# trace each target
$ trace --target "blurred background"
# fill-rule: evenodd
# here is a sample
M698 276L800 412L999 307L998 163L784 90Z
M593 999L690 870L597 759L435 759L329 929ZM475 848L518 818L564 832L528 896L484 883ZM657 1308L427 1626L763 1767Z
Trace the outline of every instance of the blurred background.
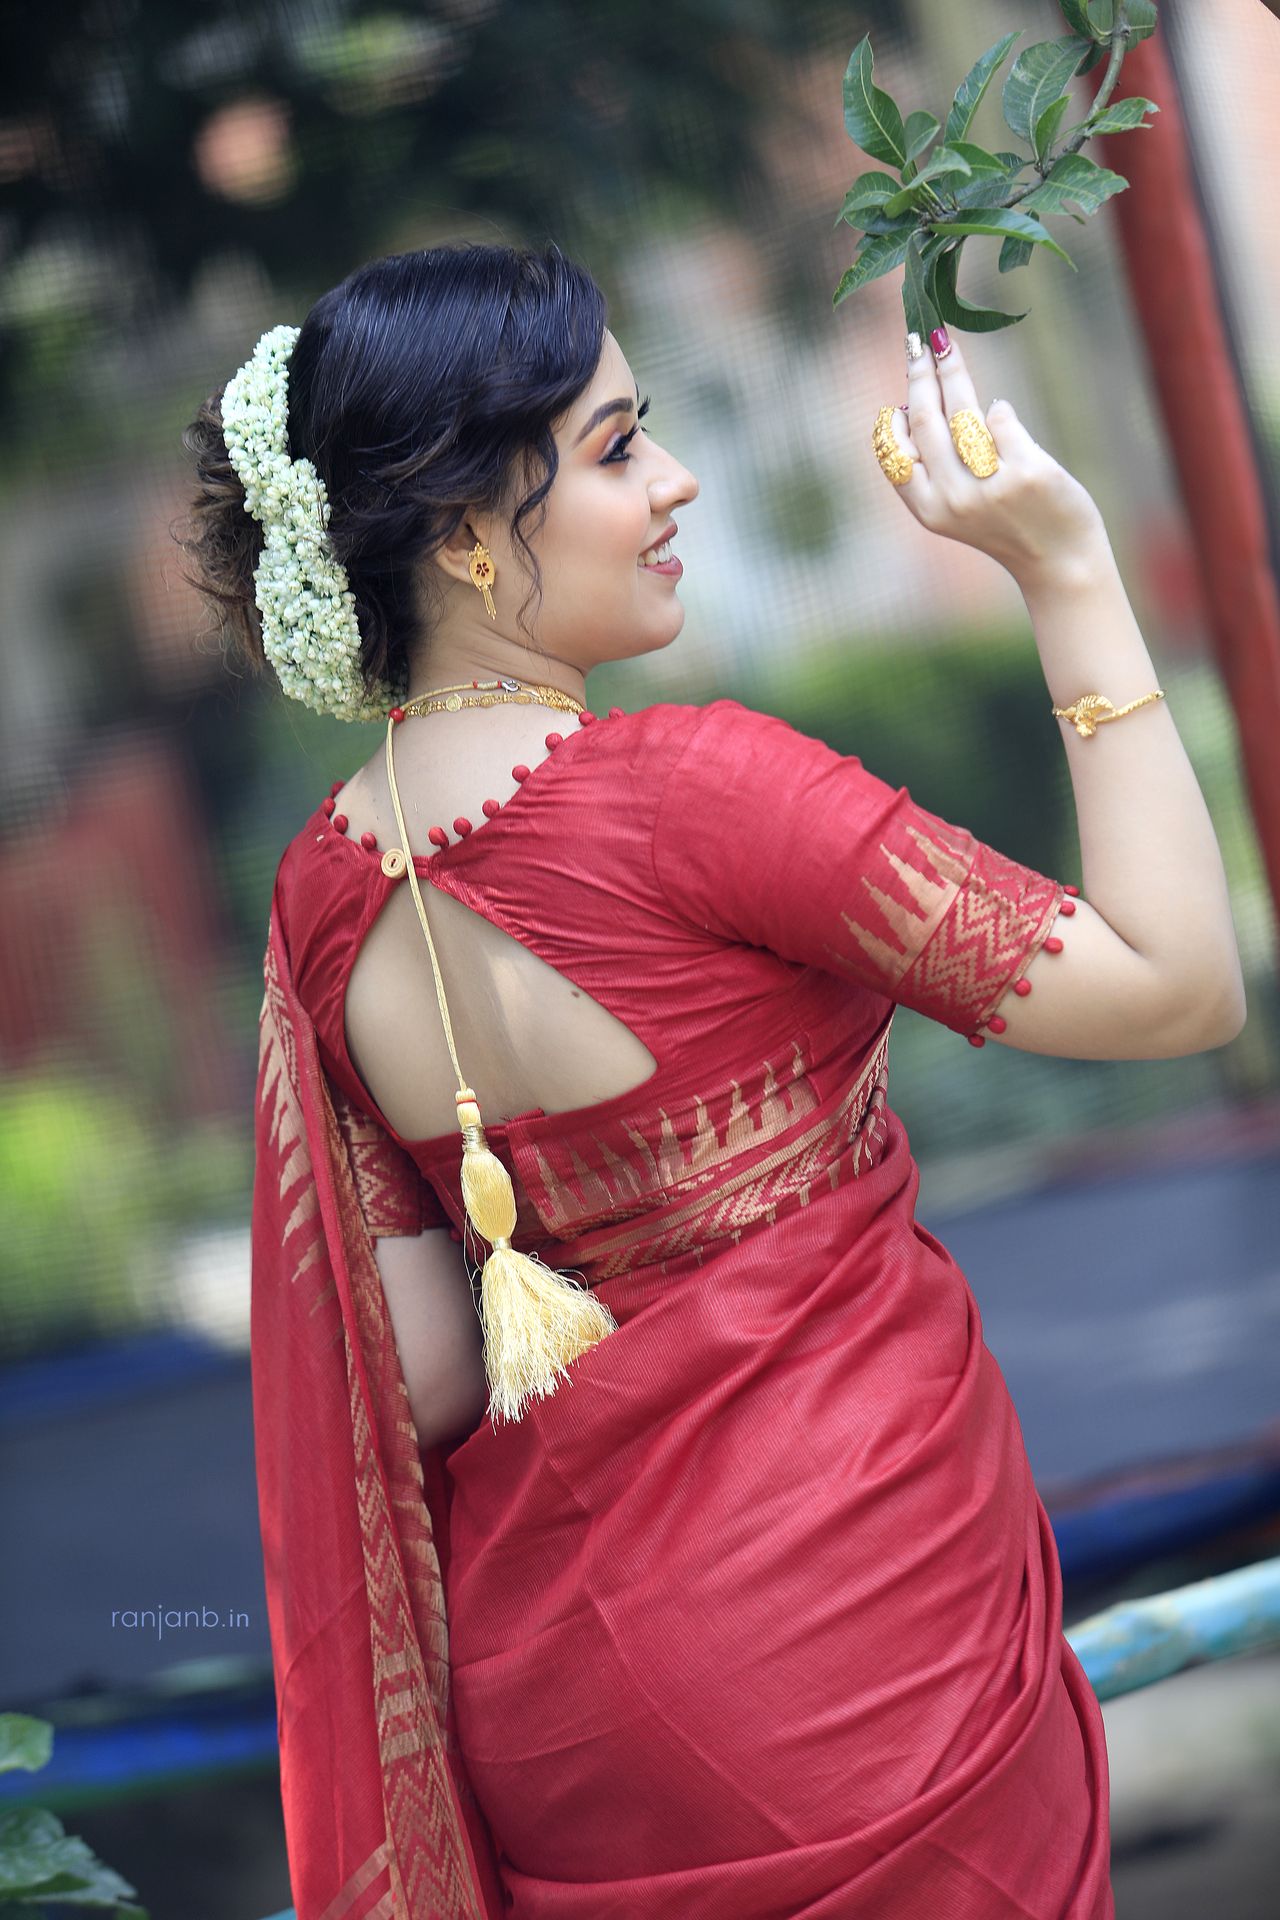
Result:
M729 695L785 716L1021 861L1081 882L1070 782L1021 595L993 561L918 528L879 473L869 443L877 407L903 398L901 273L831 306L858 237L836 217L866 158L844 132L840 85L854 43L871 31L879 85L940 115L976 55L1015 27L1023 45L1067 31L1055 0L824 0L508 1L403 4L75 0L8 14L0 102L0 1134L0 1705L56 1724L53 1765L0 1782L52 1808L134 1883L155 1920L253 1920L288 1903L254 1481L247 1349L253 1096L268 903L279 854L318 800L376 750L377 730L323 719L232 672L177 545L191 487L181 428L259 338L370 257L456 239L559 244L594 271L662 442L699 476L701 496L681 517L685 629L669 650L591 674L594 709ZM1001 277L994 240L967 244L963 293L1029 316L1010 330L962 338L981 396L1000 394L1096 498L1225 856L1250 1010L1230 1045L1176 1061L1067 1061L984 1047L901 1010L889 1089L923 1171L919 1211L964 1267L1013 1394L1063 1559L1066 1619L1280 1552L1278 885L1280 833L1267 766L1280 716L1275 634L1255 618L1259 582L1210 531L1179 419L1195 414L1203 366L1177 347L1180 300L1150 296L1174 246L1162 209L1205 251L1197 297L1220 325L1218 370L1236 395L1273 596L1280 492L1280 211L1267 183L1280 171L1280 26L1260 0L1161 5L1157 76L1121 86L1158 99L1190 164L1189 192L1136 151L1156 130L1099 139L1093 153L1135 183L1083 225L1050 222L1079 271L1045 254ZM1260 1653L1181 1676L1107 1704L1119 1920L1274 1913L1280 1660ZM997 82L970 137L1003 146ZM141 1608L197 1610L171 1629L124 1624Z

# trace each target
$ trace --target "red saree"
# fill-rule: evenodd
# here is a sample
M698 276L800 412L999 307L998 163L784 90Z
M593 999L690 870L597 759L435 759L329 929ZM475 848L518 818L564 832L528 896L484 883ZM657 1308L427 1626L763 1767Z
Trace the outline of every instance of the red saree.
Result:
M1062 1631L1059 1561L1013 1408L963 1273L914 1215L919 1173L885 1091L894 1005L910 1005L965 1035L1019 1003L1008 991L1073 907L1060 884L1003 856L788 724L721 700L585 718L484 825L415 868L549 961L639 1034L659 1064L644 1086L596 1106L486 1125L490 1144L511 1170L520 1213L514 1243L596 1286L619 1326L522 1418L419 1456L371 1246L377 1235L462 1223L458 1136L405 1142L360 1088L344 1044L341 997L359 945L397 881L317 808L281 859L270 924L257 1103L253 1297L255 1430L289 1856L299 1920L457 1920L506 1914L536 1920L1111 1920L1107 1762L1101 1710Z

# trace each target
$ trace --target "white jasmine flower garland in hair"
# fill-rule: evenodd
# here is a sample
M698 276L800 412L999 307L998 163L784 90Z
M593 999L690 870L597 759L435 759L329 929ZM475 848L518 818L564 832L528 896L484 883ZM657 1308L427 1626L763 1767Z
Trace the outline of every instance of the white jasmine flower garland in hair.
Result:
M288 362L301 329L285 324L264 332L250 358L226 384L221 407L223 433L231 463L245 490L246 509L264 528L264 547L255 571L255 598L261 617L264 650L286 695L321 713L352 721L381 720L406 691L382 681L368 694L359 670L361 643L354 596L328 540L330 506L324 481L310 459L291 459L287 450Z

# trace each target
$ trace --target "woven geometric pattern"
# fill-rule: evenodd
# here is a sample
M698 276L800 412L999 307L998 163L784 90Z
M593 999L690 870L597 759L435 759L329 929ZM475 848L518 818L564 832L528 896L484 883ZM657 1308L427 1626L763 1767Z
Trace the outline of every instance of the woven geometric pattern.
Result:
M983 1025L1048 936L1066 893L1063 885L913 805L903 805L893 819L894 842L880 841L872 868L858 875L864 897L860 918L842 907L840 917L856 943L857 953L827 943L826 952L835 964L955 1031L967 1035Z
M329 1078L330 1097L350 1160L358 1198L368 1232L373 1239L391 1236L416 1236L424 1229L424 1182L416 1163L378 1123L357 1108L344 1091Z

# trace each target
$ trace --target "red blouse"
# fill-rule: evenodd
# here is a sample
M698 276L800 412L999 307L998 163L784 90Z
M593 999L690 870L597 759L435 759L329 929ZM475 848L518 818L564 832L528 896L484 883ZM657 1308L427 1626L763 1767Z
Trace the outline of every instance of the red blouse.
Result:
M522 1218L514 1243L533 1244L553 1213L537 1157L590 1121L610 1129L687 1109L711 1083L722 1095L761 1078L769 1048L777 1086L802 1069L826 1078L847 1070L895 1003L913 1008L979 1043L1003 996L1050 934L1056 914L1075 911L1061 884L995 850L790 723L722 697L703 707L669 702L601 718L587 711L564 738L553 728L547 752L492 816L442 849L415 852L416 874L480 912L586 990L644 1041L660 1065L643 1087L586 1108L485 1123L489 1142L533 1195L542 1222ZM347 834L331 798L319 805L284 853L276 886L300 997L316 1024L324 1068L357 1108L410 1155L422 1174L420 1216L401 1230L462 1225L459 1134L407 1141L381 1113L354 1068L345 1040L343 1005L356 954L398 880L382 873L382 847ZM465 1070L466 1033L457 1039Z

